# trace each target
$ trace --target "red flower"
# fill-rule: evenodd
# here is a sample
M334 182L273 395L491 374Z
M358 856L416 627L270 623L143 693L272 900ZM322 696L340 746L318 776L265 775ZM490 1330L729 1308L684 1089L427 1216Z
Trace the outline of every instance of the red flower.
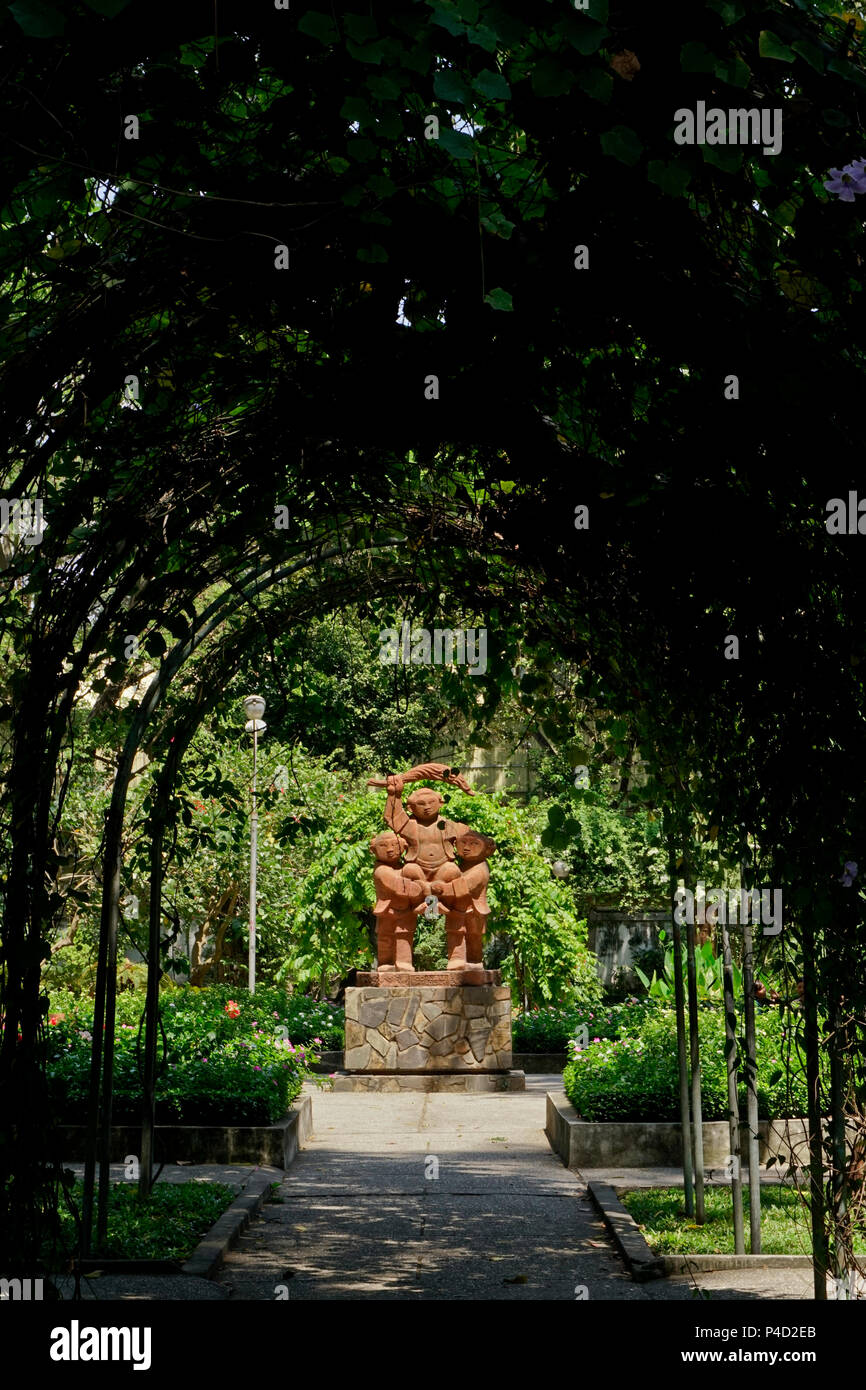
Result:
M60 1021L61 1016L57 1015L52 1015L49 1019L49 1025L57 1025Z
M233 1000L229 1000L225 1007L225 1012L232 1018L237 1018L240 1013L240 1009L237 1003Z

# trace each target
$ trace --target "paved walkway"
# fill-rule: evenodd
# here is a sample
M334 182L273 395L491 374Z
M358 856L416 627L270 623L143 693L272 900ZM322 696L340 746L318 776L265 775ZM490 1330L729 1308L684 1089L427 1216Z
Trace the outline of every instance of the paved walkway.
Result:
M573 1301L579 1294L592 1300L647 1301L695 1298L695 1282L687 1277L635 1284L624 1270L578 1176L565 1169L544 1136L545 1094L559 1078L532 1076L525 1093L459 1094L313 1093L313 1137L281 1183L279 1204L267 1206L228 1256L218 1283L231 1298L245 1300L424 1300ZM774 1274L761 1270L755 1288L739 1286L738 1274L700 1276L719 1298L796 1297L789 1271L784 1288L773 1288Z
M553 1152L544 1133L546 1091L561 1088L560 1076L527 1076L525 1093L458 1094L442 1093L365 1094L321 1092L313 1085L313 1136L287 1173L271 1170L280 1183L278 1203L265 1205L213 1281L184 1276L106 1275L82 1280L82 1293L87 1299L310 1301L358 1300L469 1301L572 1301L578 1296L593 1300L638 1301L811 1298L810 1271L741 1270L672 1277L636 1285L627 1274L587 1194L586 1183L593 1179L621 1185L677 1185L682 1174L670 1169L569 1172ZM246 1165L173 1165L165 1167L159 1181L221 1181L240 1189L254 1169ZM112 1165L112 1180L123 1180L123 1165Z

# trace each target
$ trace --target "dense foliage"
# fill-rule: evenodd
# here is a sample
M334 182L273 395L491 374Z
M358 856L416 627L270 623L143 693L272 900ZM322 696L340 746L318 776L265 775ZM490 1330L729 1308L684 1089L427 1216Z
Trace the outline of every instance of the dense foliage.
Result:
M157 1118L162 1123L209 1124L270 1124L281 1118L297 1095L325 1043L342 1046L341 1018L326 1004L287 999L283 991L263 988L254 997L219 986L203 990L180 988L163 996L161 1012L164 1042L163 1068L158 1087ZM53 1106L59 1119L79 1124L87 1094L92 1036L92 1006L75 996L56 994L48 1021L47 1059ZM119 999L113 1116L117 1123L135 1123L141 1115L140 1027L142 1012L141 998L128 993ZM328 1032L311 1034L319 1024Z
M585 1036L588 1042L598 1039L612 1039L637 1033L646 1017L658 1011L661 1006L654 1000L642 1000L631 998L622 1004L577 1001L573 1004L560 1007L537 1007L529 1011L522 1010L514 1016L512 1032L514 1050L519 1052L542 1053L561 1053L565 1055L570 1044Z
M667 1011L646 1017L637 1033L625 1032L618 1037L592 1040L587 1048L576 1049L563 1074L564 1089L583 1120L680 1121L675 1013ZM806 1115L806 1086L796 1057L791 1058L790 1026L786 1029L777 1011L760 1014L756 1020L757 1042L757 1090L760 1119ZM708 1007L699 1014L703 1120L726 1120L728 1113L724 1020L721 1010ZM745 1118L745 1085L740 1086L741 1112Z
M9 675L3 702L3 890L0 1109L11 1139L0 1151L0 1265L27 1246L49 1119L39 1065L44 1016L39 973L65 900L65 848L56 835L84 690L121 691L153 661L151 685L118 710L108 761L118 772L102 850L102 941L113 940L127 777L143 746L162 777L142 825L161 929L161 876L179 814L172 795L185 747L251 649L264 654L275 633L365 599L388 599L414 617L487 622L492 652L484 676L441 672L455 704L494 703L516 691L556 751L575 737L575 709L547 676L564 659L590 704L609 712L608 733L620 767L639 749L648 777L630 796L660 814L676 871L686 873L704 844L786 888L785 969L805 977L813 1046L817 996L851 1097L863 1089L866 979L862 888L839 876L864 839L864 576L856 537L826 531L827 498L856 490L863 438L864 335L861 219L824 186L828 170L863 152L862 28L808 0L673 0L661 10L640 0L591 0L587 10L515 0L397 0L383 12L219 5L219 34L207 8L140 0L20 0L2 12L4 117L0 376L7 404L6 492L44 499L48 526L38 546L4 535L0 647ZM721 105L783 111L782 150L674 143L674 112L711 97ZM548 916L524 921L524 975L547 969ZM518 677L516 656L531 648L534 666ZM574 529L576 506L589 507L589 529Z

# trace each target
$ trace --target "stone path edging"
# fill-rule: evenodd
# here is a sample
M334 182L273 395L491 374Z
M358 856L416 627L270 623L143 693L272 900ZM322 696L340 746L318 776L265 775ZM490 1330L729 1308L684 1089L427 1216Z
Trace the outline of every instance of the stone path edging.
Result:
M256 1170L243 1190L216 1222L181 1268L181 1274L209 1279L218 1271L228 1250L232 1248L248 1226L252 1217L259 1213L272 1183L277 1182L284 1176L283 1170L274 1168Z
M683 1274L740 1269L757 1269L761 1268L778 1269L812 1269L812 1259L808 1256L785 1254L751 1254L739 1255L716 1253L664 1255L659 1257L664 1265L666 1274Z
M649 1280L664 1277L668 1272L662 1259L653 1253L635 1221L620 1202L615 1191L609 1184L590 1182L588 1188L590 1198L597 1209L619 1253L635 1282L645 1282Z

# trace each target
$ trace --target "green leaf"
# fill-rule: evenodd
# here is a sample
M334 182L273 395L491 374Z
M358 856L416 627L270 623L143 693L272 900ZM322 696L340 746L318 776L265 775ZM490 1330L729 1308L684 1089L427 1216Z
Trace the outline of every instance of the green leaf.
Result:
M730 26L743 17L746 11L745 6L740 0L708 0L708 6L719 14L725 26Z
M598 68L591 68L583 72L579 73L576 79L576 86L583 91L591 98L605 104L609 103L613 89L613 78L611 74Z
M392 77L385 75L375 74L368 77L365 84L372 94L380 101L393 101L399 98L401 93L400 83Z
M801 56L811 67L820 72L824 72L824 56L820 48L807 40L799 39L792 44L793 51Z
M746 87L751 77L751 69L737 52L730 57L718 60L714 69L714 74L721 80L732 86L742 88Z
M604 153L619 160L629 166L635 165L640 158L643 151L643 145L636 133L631 128L619 125L601 135L600 140Z
M467 31L467 36L472 44L484 48L487 52L494 53L498 46L499 41L495 32L487 26L481 25Z
M484 298L484 302L490 304L493 309L504 311L512 311L513 308L512 297L510 293L501 287L497 287L488 292Z
M691 178L691 173L682 165L675 163L667 164L659 159L648 162L647 171L649 179L660 187L665 194L674 197L680 197L685 193Z
M509 239L516 225L504 216L499 210L496 209L481 216L481 224L487 231L504 239Z
M372 125L374 121L373 115L366 101L361 98L349 96L345 99L339 113L342 118L350 122L358 122L361 127Z
M555 60L549 57L545 57L538 62L533 69L531 81L533 92L539 97L553 97L563 95L571 89L574 81L574 73L569 69L562 66Z
M759 37L759 52L762 57L769 58L781 61L793 62L796 56L792 48L787 45L771 30L761 30Z
M572 47L583 56L588 56L597 51L608 34L608 30L604 24L583 15L578 22L568 25L568 38Z
M770 214L774 222L781 226L788 226L792 224L795 218L797 210L797 205L793 202L789 200L781 203Z
M384 59L384 40L374 44L358 45L351 40L347 40L346 45L348 51L353 58L360 62L380 66Z
M34 37L50 37L62 34L65 28L65 18L55 7L42 0L15 0L17 2L9 5L9 10L25 34Z
M440 127L439 145L443 148L454 158L460 160L471 160L474 156L474 142L470 136L446 126Z
M473 86L476 91L493 100L510 98L511 92L510 86L502 75L489 69L483 69L473 80Z
M682 69L687 72L713 72L718 61L716 55L710 51L704 43L699 41L689 41L681 47L680 62Z
M827 70L843 77L849 82L866 89L866 75L853 63L835 56L827 63Z
M841 128L849 125L850 121L849 117L841 111L835 108L827 108L822 111L822 117L825 122L832 127Z
M437 0L432 6L432 23L444 28L454 37L465 33L465 26L456 14L454 5L443 3L443 0Z
M314 37L324 44L332 44L338 41L338 33L336 27L330 15L314 11L306 11L298 22L298 30Z
M467 99L470 95L468 86L462 76L452 69L446 69L435 73L433 84L434 94L441 100L466 106Z
M705 145L701 146L702 155L706 163L713 165L725 172L732 173L738 171L742 167L743 153L742 149Z
M343 25L350 37L357 43L363 43L378 36L378 31L375 19L369 17L344 12L342 17Z

